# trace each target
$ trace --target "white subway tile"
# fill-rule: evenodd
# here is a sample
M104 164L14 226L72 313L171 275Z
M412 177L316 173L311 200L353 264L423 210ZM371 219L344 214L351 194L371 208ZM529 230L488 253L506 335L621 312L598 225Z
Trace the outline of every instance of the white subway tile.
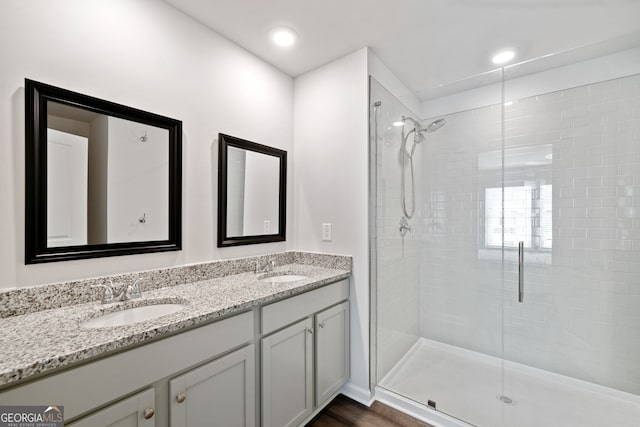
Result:
M568 100L572 100L576 98L584 98L588 97L590 93L589 86L580 86L574 88L561 91L561 98L563 101Z
M574 187L577 188L595 187L602 186L603 178L599 176L591 176L589 177L576 178L572 181L574 181Z
M615 217L617 213L618 208L608 207L603 207L601 208L595 207L593 208L587 208L587 216L591 218L608 218Z

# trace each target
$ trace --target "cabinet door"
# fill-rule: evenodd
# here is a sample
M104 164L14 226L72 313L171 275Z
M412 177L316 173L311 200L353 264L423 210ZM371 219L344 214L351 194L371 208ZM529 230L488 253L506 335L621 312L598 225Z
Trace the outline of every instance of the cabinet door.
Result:
M255 394L256 390L255 373L255 345L250 345L190 371L185 374L170 381L170 427L194 427L209 426L232 427L255 427Z
M76 422L68 425L70 427L151 427L155 426L155 393L153 387L109 406L83 418Z
M312 320L308 318L262 339L262 414L264 427L275 427L296 426L312 412L313 406L312 396L313 364L313 337Z
M349 303L345 302L319 313L315 317L316 345L316 405L320 405L328 399L346 383L349 377Z

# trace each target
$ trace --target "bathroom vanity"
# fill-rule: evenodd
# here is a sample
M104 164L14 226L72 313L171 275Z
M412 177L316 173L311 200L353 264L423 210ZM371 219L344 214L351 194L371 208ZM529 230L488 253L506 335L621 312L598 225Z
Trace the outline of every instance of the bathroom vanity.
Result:
M276 272L260 275L241 273L183 285L165 287L145 292L137 304L177 301L187 306L179 312L135 324L115 327L87 329L82 324L106 310L95 303L60 308L0 319L0 326L6 328L21 323L28 329L48 325L45 342L37 342L37 333L33 333L35 351L25 350L26 354L10 373L4 362L1 372L0 403L4 405L55 404L64 406L65 425L74 426L257 426L295 426L301 424L333 398L349 378L349 271L293 264L276 268ZM66 352L30 370L37 352L42 358ZM288 282L269 281L272 275L275 281L293 272L305 278ZM58 327L61 331L59 341L52 336ZM3 357L10 356L11 349L2 349Z

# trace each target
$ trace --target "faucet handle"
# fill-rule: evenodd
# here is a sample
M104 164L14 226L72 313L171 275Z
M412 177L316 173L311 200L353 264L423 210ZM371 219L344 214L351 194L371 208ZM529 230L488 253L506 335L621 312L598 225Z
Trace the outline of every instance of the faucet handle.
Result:
M129 298L140 298L141 296L141 287L138 282L142 282L142 278L137 278L132 285L129 285L127 289Z
M102 284L97 284L99 285L92 285L91 288L104 288L103 299L102 297L101 303L103 304L107 304L112 302L114 297L113 296L113 291L111 286L106 285Z
M256 261L254 262L255 268L254 273L258 274L262 272L266 272L273 271L273 269L276 265L276 261L275 258L272 258L267 261L263 268L262 266L261 268L260 261Z

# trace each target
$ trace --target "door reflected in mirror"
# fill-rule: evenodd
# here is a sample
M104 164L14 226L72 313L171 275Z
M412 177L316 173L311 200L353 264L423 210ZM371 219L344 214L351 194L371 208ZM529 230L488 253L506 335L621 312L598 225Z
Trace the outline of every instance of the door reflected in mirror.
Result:
M285 240L286 178L286 151L281 150L222 134L219 134L219 208L218 247L280 241Z

